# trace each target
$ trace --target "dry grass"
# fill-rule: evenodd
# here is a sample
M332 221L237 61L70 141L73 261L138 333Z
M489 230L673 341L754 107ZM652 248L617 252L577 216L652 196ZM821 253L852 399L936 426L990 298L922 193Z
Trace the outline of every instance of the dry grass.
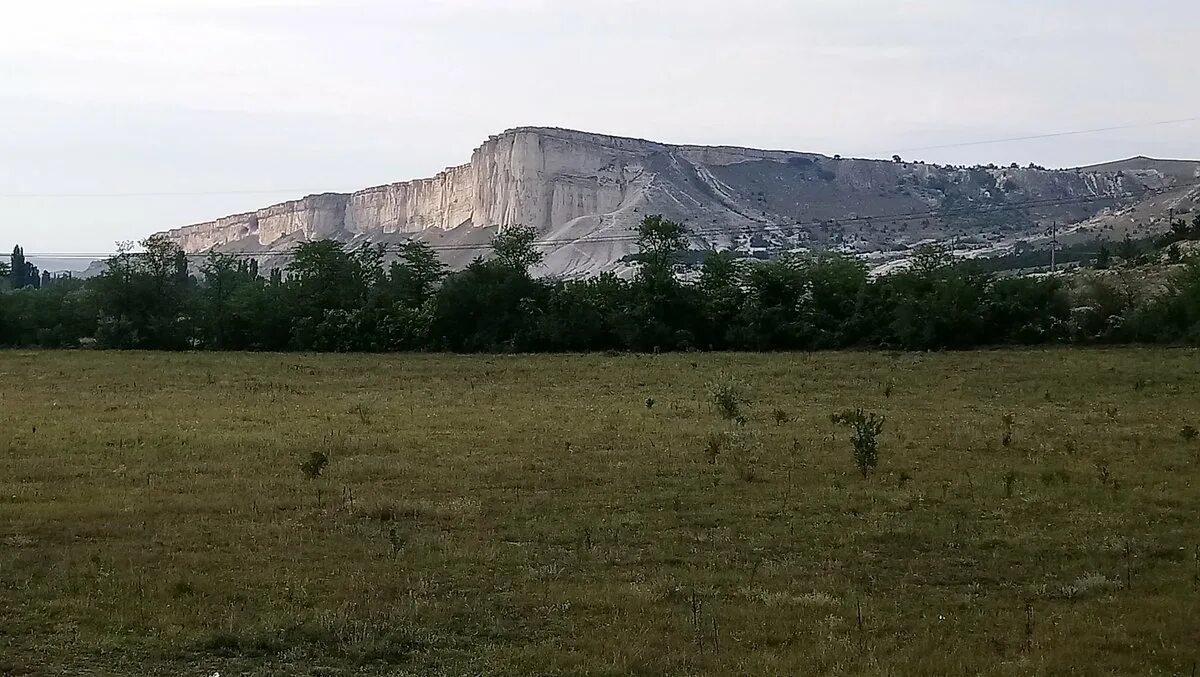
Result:
M1060 350L930 355L883 354L526 357L196 355L0 352L4 429L0 468L0 675L113 674L148 675L486 674L1187 675L1200 655L1200 443L1180 436L1184 424L1200 425L1200 353L1181 350ZM857 406L887 415L878 470L864 482L830 414ZM708 385L728 375L743 385L745 426L719 417ZM299 468L317 450L331 459L319 478L308 480ZM1012 415L1012 443L1003 446L1006 413Z

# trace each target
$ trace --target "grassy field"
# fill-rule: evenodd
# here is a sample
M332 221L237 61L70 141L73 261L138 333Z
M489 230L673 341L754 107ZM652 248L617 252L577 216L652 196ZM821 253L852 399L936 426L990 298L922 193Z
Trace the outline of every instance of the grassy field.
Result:
M3 445L0 449L0 675L431 675L1194 675L1200 655L1200 440L1186 438L1185 425L1200 427L1200 352L1180 350L1054 350L916 355L867 354L460 357L0 353ZM856 406L885 415L878 470L866 481L855 468L848 431L831 424L830 414ZM731 378L740 384L744 425L722 419L708 387ZM321 477L309 480L299 468L316 450L331 458Z

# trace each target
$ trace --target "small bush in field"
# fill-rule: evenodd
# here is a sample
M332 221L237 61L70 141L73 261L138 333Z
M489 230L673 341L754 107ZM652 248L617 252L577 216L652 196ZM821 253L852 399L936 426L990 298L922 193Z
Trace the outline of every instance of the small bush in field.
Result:
M719 415L726 420L735 421L742 417L741 406L747 402L738 383L731 378L724 378L710 385L710 398Z
M871 471L878 466L878 436L883 430L885 419L873 413L867 412L861 409L855 409L832 415L831 419L834 424L849 428L852 432L852 443L855 462L864 479L868 478Z
M305 477L310 480L315 480L320 476L329 463L329 458L325 453L318 451L314 451L306 461L300 464L300 470Z
M738 478L744 482L755 482L758 478L757 467L759 460L759 439L752 433L736 432L728 435L726 442L726 448L728 461L732 466Z
M1009 447L1012 443L1014 432L1015 418L1012 413L1006 413L1003 418L1004 431L1002 437L1002 445L1005 447Z
M715 464L726 444L726 436L722 433L713 432L708 435L705 440L705 453L706 459L710 465Z

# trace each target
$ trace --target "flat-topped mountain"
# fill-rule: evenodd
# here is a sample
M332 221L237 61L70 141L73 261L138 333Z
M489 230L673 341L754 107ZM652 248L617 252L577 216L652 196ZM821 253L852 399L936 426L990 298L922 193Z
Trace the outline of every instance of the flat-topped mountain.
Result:
M214 250L263 254L263 259L280 263L297 243L328 238L354 243L394 243L416 237L432 242L450 265L461 265L484 252L496 229L522 225L536 229L546 253L545 273L581 275L616 269L635 248L633 228L646 214L661 214L690 226L694 248L735 248L758 256L798 249L836 249L867 254L879 259L895 257L921 241L949 241L961 248L993 248L1041 233L1051 224L1104 232L1110 220L1138 206L1153 214L1192 209L1200 196L1200 163L1137 158L1107 165L1064 170L1029 167L953 167L898 160L852 159L800 152L670 144L559 129L526 127L493 136L475 150L469 162L428 178L374 187L350 194L325 193L166 232L191 254Z

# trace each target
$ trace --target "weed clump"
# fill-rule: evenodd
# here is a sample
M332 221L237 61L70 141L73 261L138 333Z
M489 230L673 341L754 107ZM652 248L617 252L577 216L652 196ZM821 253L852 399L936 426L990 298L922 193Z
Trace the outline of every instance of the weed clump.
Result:
M717 412L723 419L731 421L738 421L745 418L742 414L742 406L748 402L739 383L727 376L709 385L709 392L710 398Z
M1061 597L1067 600L1079 600L1100 593L1112 591L1118 587L1117 581L1112 580L1101 574L1090 574L1077 579L1071 584L1062 586L1060 593Z
M1004 475L1004 492L1006 498L1012 498L1014 492L1014 488L1017 478L1017 474L1011 470Z
M712 432L705 439L704 452L708 464L713 465L723 456L734 471L738 478L745 482L755 482L758 478L757 468L759 461L759 451L761 443L755 434L744 431L734 430L735 431Z
M1006 448L1010 446L1013 440L1014 433L1015 417L1012 413L1005 413L1002 420L1003 421L1004 431L1002 437L1002 445Z
M309 459L301 463L299 467L305 478L309 480L314 480L320 477L322 473L329 463L329 458L325 453L318 451L313 451L310 456Z
M1040 479L1043 484L1047 486L1064 485L1070 484L1072 480L1071 474L1067 470L1060 468L1043 470L1040 474Z
M712 432L705 438L705 456L709 465L715 465L726 443L726 436L724 433Z
M878 466L878 437L883 429L885 419L873 413L867 412L861 409L855 409L831 415L831 420L834 424L848 428L852 431L852 443L855 463L864 479L868 478L871 471Z
M727 447L729 460L738 478L744 482L750 483L758 479L759 447L760 443L756 435L744 432L730 434Z

